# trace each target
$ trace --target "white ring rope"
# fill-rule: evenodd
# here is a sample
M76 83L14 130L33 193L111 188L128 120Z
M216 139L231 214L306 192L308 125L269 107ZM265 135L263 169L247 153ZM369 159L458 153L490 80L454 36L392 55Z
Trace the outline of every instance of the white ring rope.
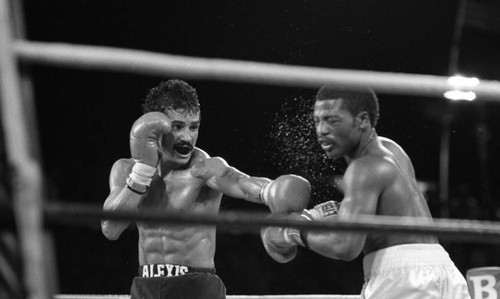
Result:
M214 80L300 87L317 88L327 82L333 83L353 89L358 89L364 87L370 87L377 92L397 94L418 95L442 98L444 93L457 87L448 82L449 77L442 76L354 70L332 69L314 67L283 65L271 63L190 57L157 53L139 50L96 46L79 45L59 43L35 42L18 40L13 43L13 52L21 59L35 63L91 69L126 72L148 75L173 76L195 79ZM479 99L500 100L500 81L495 81L482 80L474 86L463 87L462 91L474 91Z
M358 295L318 295L313 295L228 295L226 299L358 299L361 297ZM54 296L54 299L130 299L130 295L98 295L76 294L63 294Z
M500 222L469 220L436 219L371 215L361 215L355 220L339 220L328 222L292 220L264 213L247 212L221 211L218 215L168 213L156 211L103 211L102 208L90 205L53 203L45 206L44 217L51 223L95 223L102 219L107 219L119 221L132 220L141 222L177 224L182 225L216 225L221 228L240 229L250 230L268 226L295 227L303 229L311 229L327 231L353 231L387 233L433 234L462 242L473 240L479 243L500 243Z

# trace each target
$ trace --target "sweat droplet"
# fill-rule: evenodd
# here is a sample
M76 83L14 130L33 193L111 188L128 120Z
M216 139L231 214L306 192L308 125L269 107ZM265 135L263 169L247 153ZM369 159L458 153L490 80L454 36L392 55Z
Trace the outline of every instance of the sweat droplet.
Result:
M324 153L316 140L316 136L313 119L314 100L310 99L294 98L286 101L275 115L271 123L271 130L268 135L269 142L266 143L266 152L270 163L276 168L278 172L283 174L290 173L296 174L308 179L312 186L312 190L310 206L326 201L333 200L339 201L343 198L341 192L335 188L335 184L332 184L334 177L344 174L346 166L346 162L342 159L335 161L328 158Z

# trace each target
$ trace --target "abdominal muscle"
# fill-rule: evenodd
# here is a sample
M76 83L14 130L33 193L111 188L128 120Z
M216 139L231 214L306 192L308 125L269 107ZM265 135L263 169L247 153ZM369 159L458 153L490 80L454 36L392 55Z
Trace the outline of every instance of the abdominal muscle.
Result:
M150 264L163 264L167 263L195 267L214 268L216 226L183 225L150 223L137 223L139 234L139 265ZM143 200L139 209L161 211L173 213L195 213L217 215L222 194L205 187L204 181L192 177L188 171L175 171L161 179L158 178L152 182L148 195Z
M205 227L197 226L193 227L179 226L173 226L169 227L144 224L138 224L139 234L139 261L140 265L149 264L162 264L166 263L197 267L214 268L215 241L215 227Z

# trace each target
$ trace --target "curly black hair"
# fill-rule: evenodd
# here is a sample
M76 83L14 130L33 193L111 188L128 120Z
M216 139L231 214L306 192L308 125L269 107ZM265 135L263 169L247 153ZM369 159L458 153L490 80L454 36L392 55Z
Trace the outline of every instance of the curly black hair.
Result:
M343 99L342 108L348 111L354 116L363 111L368 113L372 127L375 127L378 121L379 115L379 106L378 99L373 90L368 88L361 91L354 91L330 84L324 84L318 91L316 95L316 101L335 99Z
M143 113L146 113L154 111L161 112L166 112L166 110L181 110L187 113L200 113L200 106L196 90L186 82L178 79L172 79L170 80L161 82L155 87L150 89L142 105L142 109Z

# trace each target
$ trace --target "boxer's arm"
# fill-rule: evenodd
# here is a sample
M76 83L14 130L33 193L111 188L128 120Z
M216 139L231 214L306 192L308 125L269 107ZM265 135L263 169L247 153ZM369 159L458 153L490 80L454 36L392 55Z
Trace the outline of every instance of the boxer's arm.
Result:
M261 177L252 177L227 164L227 163L223 158L217 157L213 157L199 161L192 167L191 172L193 176L200 178L206 181L207 186L213 189L221 192L231 197L245 199L245 200L257 203L264 203L260 197L260 189L271 180Z
M344 176L344 196L336 217L325 217L317 221L355 220L364 215L375 215L379 197L383 189L392 176L391 171L386 167L382 167L377 162L371 161L364 161L359 164L359 161L350 165ZM302 237L309 248L314 251L327 257L348 261L352 260L360 254L363 248L368 233L322 231L312 231L302 232Z
M171 126L170 121L167 116L159 112L149 112L139 117L132 125L129 136L129 142L131 155L132 159L128 160L124 159L118 160L113 166L109 177L110 193L104 204L103 208L105 211L126 210L137 210L141 199L147 192L155 174L160 155L159 146L162 136L169 134L171 131ZM101 228L104 235L111 240L116 240L129 225L128 221L115 221L103 220L101 223Z
M137 210L140 202L143 195L137 193L128 188L126 182L130 172L134 163L131 160L121 159L114 163L113 167L112 167L109 179L110 192L104 203L103 208L104 211L131 210ZM117 240L121 234L129 225L129 221L119 221L101 220L101 228L103 233L108 240Z
M273 213L287 213L301 211L306 207L310 199L311 188L309 182L305 179L296 175L283 175L273 180L261 177L252 177L228 165L222 158L216 157L204 159L198 162L192 168L191 173L195 176L204 179L209 187L232 197L245 199L253 202L267 204Z

